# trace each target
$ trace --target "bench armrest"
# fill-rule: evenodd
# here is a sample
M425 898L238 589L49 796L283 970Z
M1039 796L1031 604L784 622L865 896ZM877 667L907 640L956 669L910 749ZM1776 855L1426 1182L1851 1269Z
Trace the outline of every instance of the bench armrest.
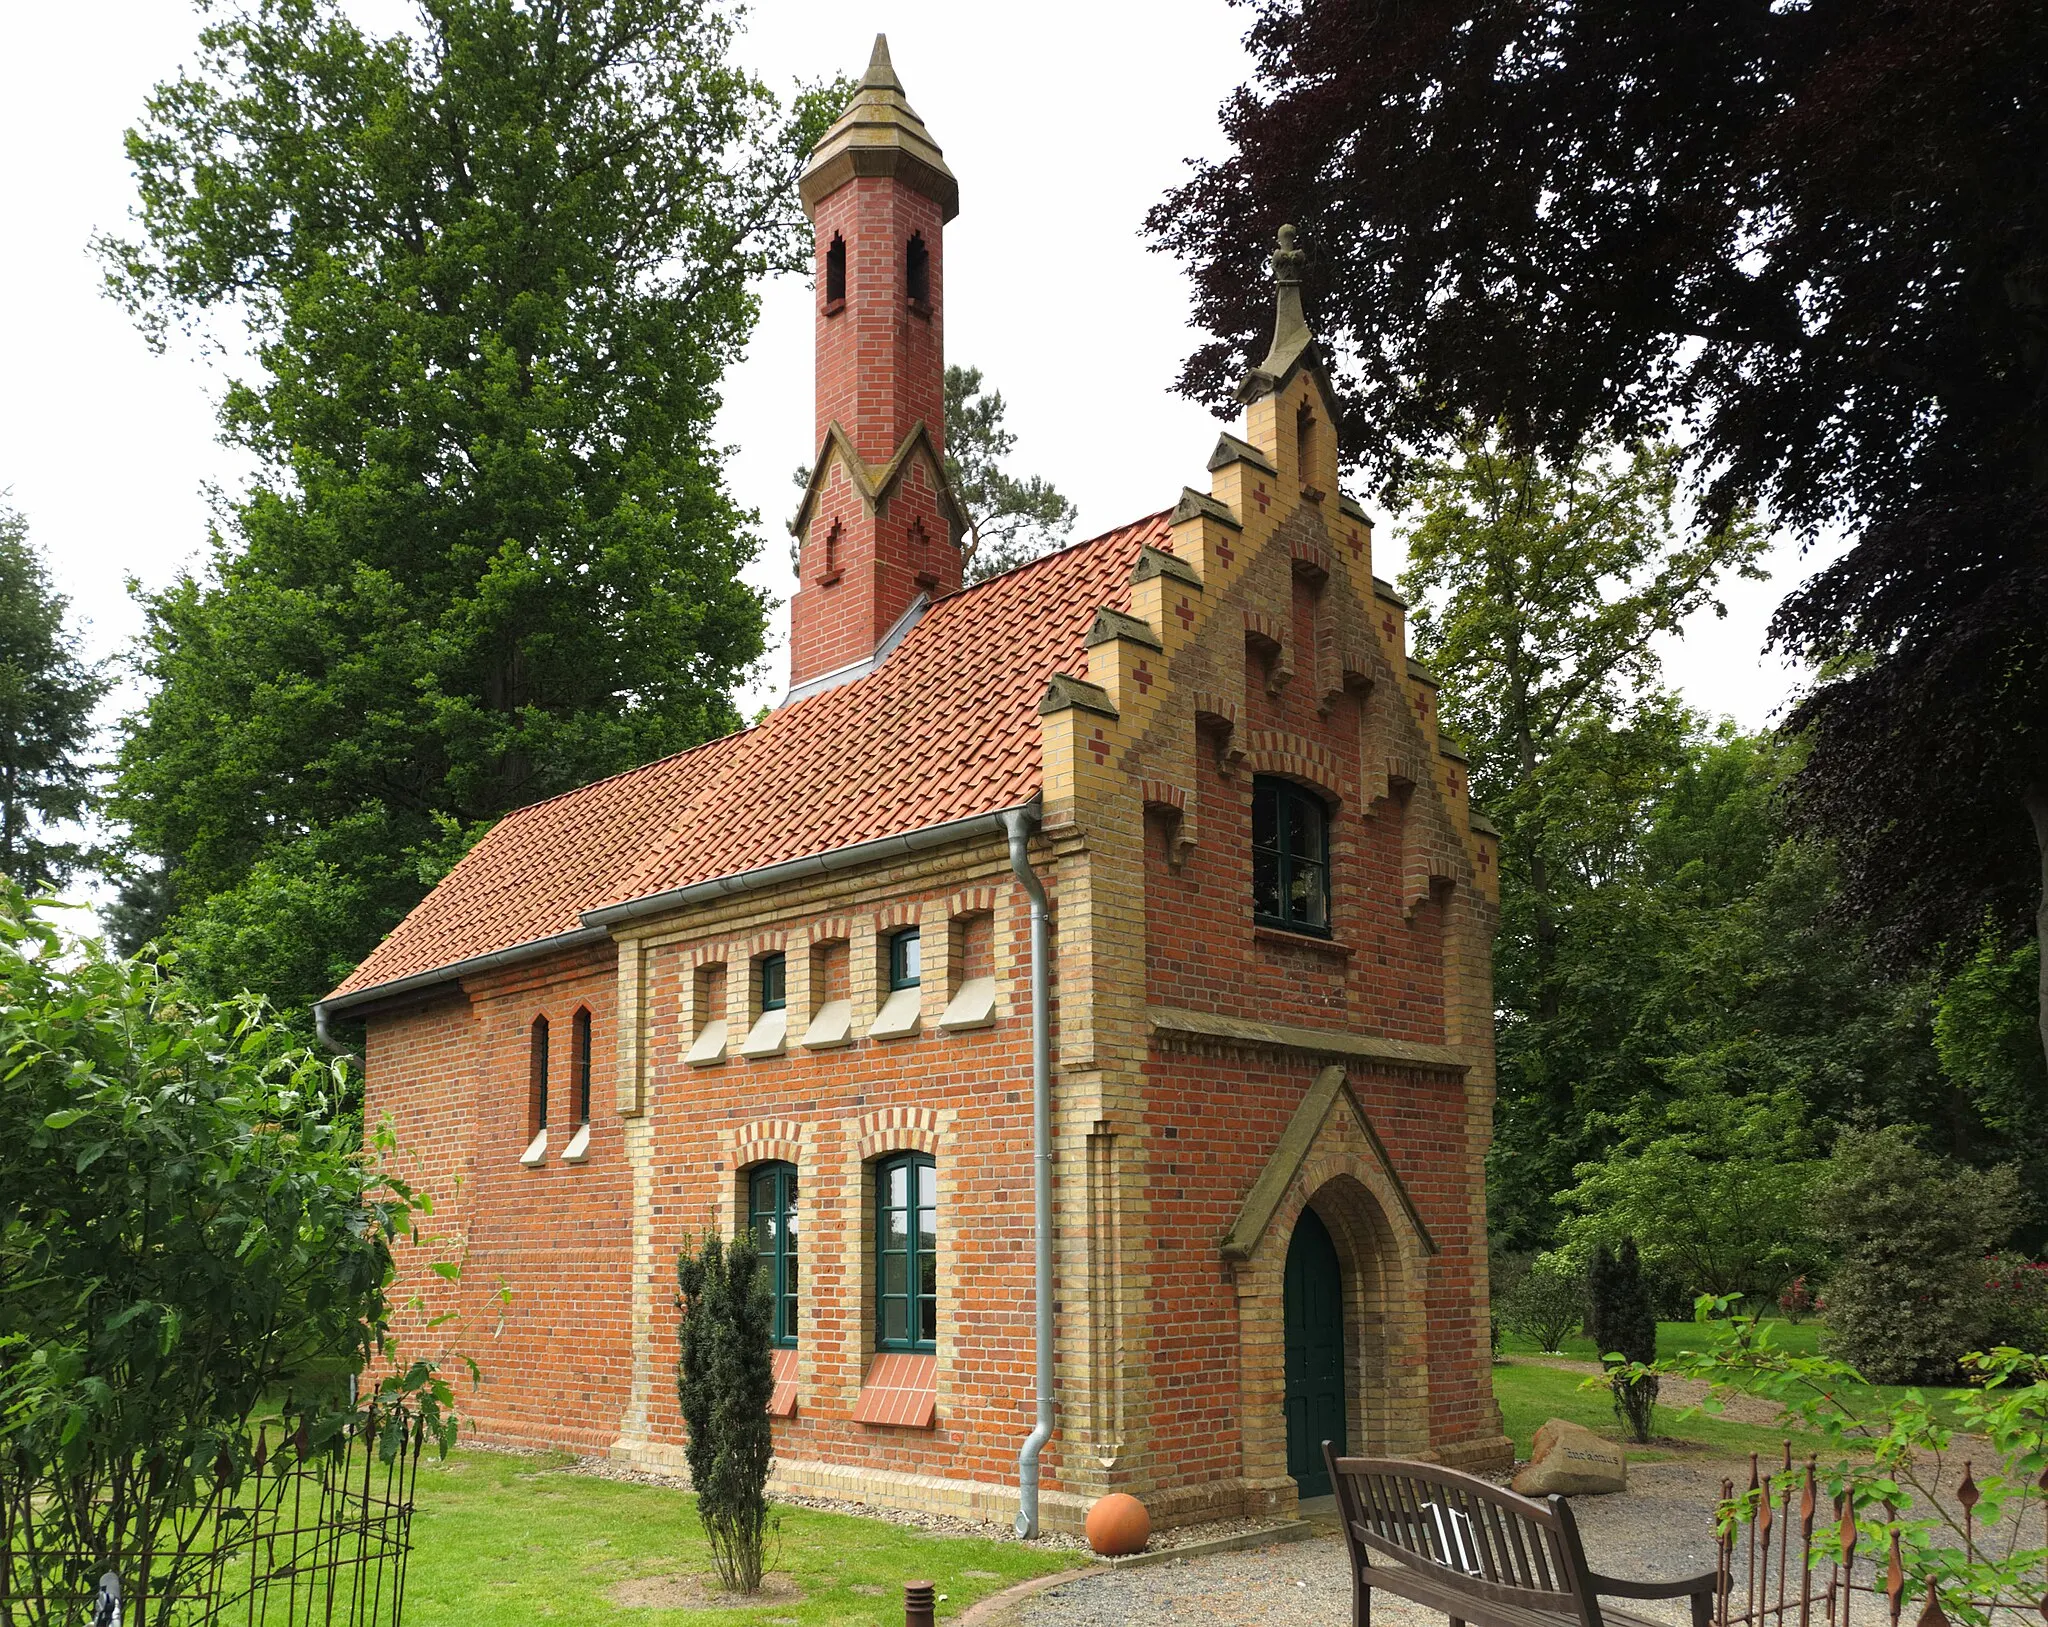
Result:
M1614 1578L1590 1572L1587 1581L1598 1595L1644 1599L1674 1598L1713 1593L1717 1585L1717 1572L1707 1572L1694 1577L1668 1581L1642 1581Z

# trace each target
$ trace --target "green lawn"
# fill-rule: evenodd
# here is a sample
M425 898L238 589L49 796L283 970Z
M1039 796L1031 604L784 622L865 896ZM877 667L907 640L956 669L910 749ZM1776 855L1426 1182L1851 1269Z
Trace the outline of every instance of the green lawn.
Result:
M1610 1401L1604 1391L1580 1391L1581 1375L1551 1369L1516 1365L1494 1368L1496 1396L1502 1407L1508 1435L1525 1454L1536 1428L1553 1415L1611 1434L1617 1427ZM1653 1432L1676 1440L1677 1446L1634 1448L1632 1454L1651 1458L1691 1447L1701 1451L1778 1452L1787 1431L1741 1424L1705 1412L1681 1422L1679 1409L1658 1407ZM1658 1323L1657 1357L1664 1361L1684 1350L1711 1349L1721 1328L1688 1321ZM1816 1354L1825 1325L1811 1318L1796 1325L1777 1319L1768 1320L1774 1345L1792 1354ZM1903 1386L1851 1386L1844 1396L1853 1402L1859 1397L1895 1399L1907 1393ZM1576 1334L1567 1339L1561 1355L1589 1362L1597 1359L1591 1340ZM1502 1354L1532 1355L1541 1353L1532 1340L1503 1331ZM1943 1412L1938 1386L1927 1391Z
M1617 1439L1621 1428L1605 1389L1581 1389L1585 1375L1542 1366L1517 1364L1494 1367L1494 1392L1502 1410L1504 1427L1520 1457L1528 1456L1536 1430L1551 1417L1563 1418ZM1629 1446L1629 1457L1649 1462L1681 1453L1738 1457L1754 1451L1769 1456L1778 1454L1789 1432L1739 1423L1703 1412L1685 1419L1679 1409L1659 1405L1651 1428L1658 1441L1650 1446Z
M630 1578L709 1572L709 1558L690 1494L665 1488L603 1480L571 1472L569 1459L524 1458L465 1449L421 1466L405 1611L408 1627L510 1627L535 1620L654 1627L901 1627L903 1581L929 1578L943 1596L939 1617L953 1617L975 1600L1031 1577L1081 1564L1084 1555L994 1539L936 1536L883 1521L784 1508L778 1569L791 1575L805 1595L730 1608L620 1610L606 1592Z

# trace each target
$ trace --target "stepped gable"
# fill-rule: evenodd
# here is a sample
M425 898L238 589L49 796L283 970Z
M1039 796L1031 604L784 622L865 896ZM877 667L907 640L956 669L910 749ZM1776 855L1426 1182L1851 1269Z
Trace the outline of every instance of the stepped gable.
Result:
M866 676L781 708L755 727L506 815L328 998L430 972L469 958L575 931L583 911L750 869L1019 805L1038 791L1041 777L1038 704L1054 672L1086 673L1084 638L1099 607L1128 608L1130 575L1142 547L1170 549L1169 514L1163 511L935 602L881 667Z

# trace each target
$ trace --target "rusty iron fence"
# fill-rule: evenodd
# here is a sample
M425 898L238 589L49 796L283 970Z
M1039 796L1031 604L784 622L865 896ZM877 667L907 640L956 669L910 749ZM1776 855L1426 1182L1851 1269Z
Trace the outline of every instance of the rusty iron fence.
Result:
M371 1406L338 1431L317 1437L307 1424L272 1423L259 1427L249 1470L221 1495L143 1535L132 1552L112 1555L47 1544L49 1494L30 1506L0 1506L0 1627L299 1627L400 1627L418 1466L427 1426L410 1412Z
M1766 1474L1753 1453L1748 1487L1740 1494L1734 1480L1724 1480L1718 1534L1716 1627L1899 1627L1909 1604L1917 1604L1914 1627L1950 1627L1953 1612L1971 1619L2020 1624L2035 1616L2048 1622L2048 1566L2036 1595L1996 1599L1944 1597L1926 1576L1916 1574L1897 1527L1898 1507L1882 1504L1892 1525L1887 1538L1872 1551L1867 1528L1859 1524L1850 1492L1830 1493L1823 1484L1815 1457L1796 1464L1788 1441L1781 1466ZM1968 1459L1952 1496L1966 1553L1975 1558L1989 1533L1980 1530L1976 1514L1981 1497ZM2048 1523L2048 1473L2031 1494L2016 1499L2011 1516L2020 1523L2008 1536L2016 1543L2030 1517Z

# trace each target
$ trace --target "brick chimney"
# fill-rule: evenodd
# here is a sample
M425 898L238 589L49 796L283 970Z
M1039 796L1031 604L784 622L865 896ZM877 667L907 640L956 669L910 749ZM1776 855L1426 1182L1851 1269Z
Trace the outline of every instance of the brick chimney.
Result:
M934 596L960 587L962 523L943 473L943 226L958 210L958 185L895 75L884 37L878 35L870 65L847 109L814 150L799 183L801 199L815 230L816 459L793 530L800 541L799 585L791 606L791 700L869 671Z

